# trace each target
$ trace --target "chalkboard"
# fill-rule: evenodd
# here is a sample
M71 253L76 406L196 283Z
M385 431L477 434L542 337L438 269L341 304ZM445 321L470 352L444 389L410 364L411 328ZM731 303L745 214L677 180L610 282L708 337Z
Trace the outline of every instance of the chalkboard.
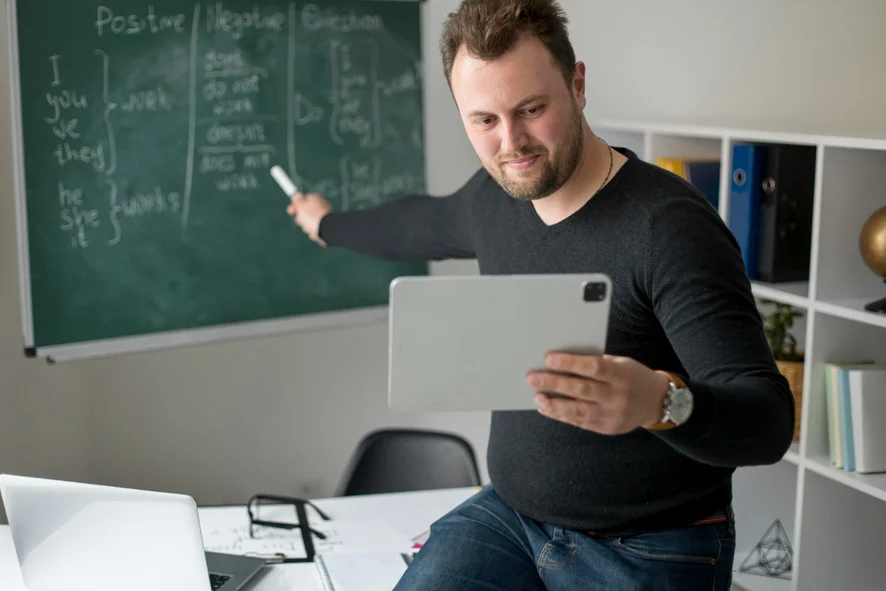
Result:
M425 191L425 174L419 2L371 0L257 3L252 1L122 0L21 0L11 5L14 104L19 142L18 163L25 339L30 355L57 357L104 354L383 317L390 283L397 276L428 273L426 261L386 262L309 242L285 211L289 200L270 175L271 166L281 165L301 189L326 194L337 211L366 208L406 194Z

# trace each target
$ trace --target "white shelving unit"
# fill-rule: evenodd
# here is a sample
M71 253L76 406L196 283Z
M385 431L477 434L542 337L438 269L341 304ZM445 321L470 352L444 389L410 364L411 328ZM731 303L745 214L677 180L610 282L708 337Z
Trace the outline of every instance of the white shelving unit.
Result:
M860 475L832 467L829 459L823 366L831 360L864 357L886 364L886 317L863 310L866 303L886 296L886 285L865 266L859 252L858 237L865 219L886 203L886 139L798 133L777 131L614 121L591 121L591 128L611 145L628 147L650 163L660 156L721 158L720 214L728 220L732 145L736 142L775 143L815 146L816 150L813 232L809 281L801 283L752 284L756 298L784 302L804 310L804 316L795 333L805 353L800 441L775 465L740 468L734 477L734 504L737 520L737 547L733 588L753 591L886 590L886 564L879 549L886 531L886 474ZM742 563L776 518L783 524L793 549L793 566L789 580L737 572Z

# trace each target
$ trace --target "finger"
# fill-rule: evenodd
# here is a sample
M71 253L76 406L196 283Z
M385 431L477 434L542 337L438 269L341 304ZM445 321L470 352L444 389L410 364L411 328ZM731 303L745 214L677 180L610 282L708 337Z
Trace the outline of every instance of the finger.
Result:
M546 367L553 369L578 375L604 382L612 382L615 378L612 360L606 356L585 354L573 354L553 351L546 356Z
M595 397L595 385L593 380L579 376L541 371L529 373L527 377L527 384L531 387L537 390L565 395L574 398L585 400L593 400Z
M584 428L588 428L598 421L600 412L600 406L592 402L563 398L553 398L539 392L536 396L536 403L539 407L540 414L550 418Z

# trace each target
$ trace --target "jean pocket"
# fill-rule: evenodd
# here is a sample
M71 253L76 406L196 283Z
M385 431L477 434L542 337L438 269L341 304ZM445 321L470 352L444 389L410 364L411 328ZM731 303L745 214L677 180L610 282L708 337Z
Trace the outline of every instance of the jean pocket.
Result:
M556 527L553 530L551 539L547 542L540 552L537 559L537 567L542 568L554 569L562 567L569 563L576 554L578 550L577 536L576 532Z
M721 558L723 547L729 545L728 524L699 525L659 532L653 532L616 538L614 545L616 549L635 557L653 561L716 566Z

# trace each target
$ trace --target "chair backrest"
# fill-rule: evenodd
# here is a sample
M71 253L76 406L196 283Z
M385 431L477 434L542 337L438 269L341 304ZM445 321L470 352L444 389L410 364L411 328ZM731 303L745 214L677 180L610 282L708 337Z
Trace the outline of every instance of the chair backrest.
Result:
M336 495L342 496L423 490L469 486L479 486L481 482L475 455L472 447L467 440L458 435L436 431L411 429L382 429L370 433L359 443L344 473Z

